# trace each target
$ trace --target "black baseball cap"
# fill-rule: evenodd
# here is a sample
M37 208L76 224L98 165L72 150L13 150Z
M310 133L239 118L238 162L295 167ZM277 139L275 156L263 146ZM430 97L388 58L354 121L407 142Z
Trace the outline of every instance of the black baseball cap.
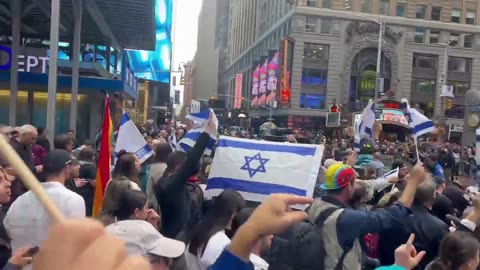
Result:
M70 153L65 150L57 149L51 151L45 156L43 164L43 171L46 175L50 175L60 173L66 166L71 165L72 161L72 158Z

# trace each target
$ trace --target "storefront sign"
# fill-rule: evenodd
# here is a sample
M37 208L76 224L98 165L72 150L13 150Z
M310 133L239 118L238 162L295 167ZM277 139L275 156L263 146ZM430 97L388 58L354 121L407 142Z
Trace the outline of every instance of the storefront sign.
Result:
M242 88L243 78L243 74L236 74L235 81L235 86L234 105L234 109L238 109L241 108L242 94Z
M21 52L18 56L18 72L47 73L47 66L49 58L45 56L41 56L41 54L46 55L46 50L42 49L32 48L24 48L20 50ZM0 45L0 70L10 70L12 65L12 59L13 55L10 47ZM28 51L28 54L22 51Z

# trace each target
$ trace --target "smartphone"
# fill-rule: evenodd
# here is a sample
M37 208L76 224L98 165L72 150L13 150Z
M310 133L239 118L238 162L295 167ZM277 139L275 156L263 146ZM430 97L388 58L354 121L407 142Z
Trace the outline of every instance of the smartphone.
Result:
M29 248L29 250L22 256L25 257L33 257L39 252L39 248L40 247L37 246L33 247Z

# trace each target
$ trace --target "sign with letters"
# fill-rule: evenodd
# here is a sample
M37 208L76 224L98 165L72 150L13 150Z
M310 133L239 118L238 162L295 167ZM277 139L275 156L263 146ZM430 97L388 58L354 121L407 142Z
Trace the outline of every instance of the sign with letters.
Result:
M47 57L47 52L45 49L33 48L19 48L18 63L18 71L20 72L43 73L47 73L47 69L49 57ZM13 55L10 47L2 45L0 45L0 70L10 70L12 65L12 59Z

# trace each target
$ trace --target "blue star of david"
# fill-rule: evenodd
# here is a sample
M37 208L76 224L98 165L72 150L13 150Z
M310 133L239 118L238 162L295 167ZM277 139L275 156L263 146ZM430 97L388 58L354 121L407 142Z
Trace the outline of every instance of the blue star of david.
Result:
M260 153L258 153L252 157L246 156L244 157L246 163L239 169L243 170L247 170L249 174L250 178L252 178L257 172L261 172L265 173L266 172L265 165L269 160L270 159L262 158ZM255 160L258 160L260 164L259 164L257 168L252 168L250 165L251 162Z

